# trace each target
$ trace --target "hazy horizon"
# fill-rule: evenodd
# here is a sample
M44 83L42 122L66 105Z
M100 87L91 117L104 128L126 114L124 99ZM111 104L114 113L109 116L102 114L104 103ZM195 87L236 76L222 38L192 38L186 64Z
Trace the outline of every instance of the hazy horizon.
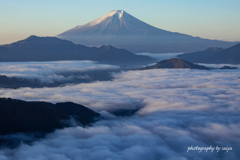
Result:
M123 10L143 21L153 26L169 31L182 33L202 38L213 39L228 41L240 41L240 34L239 30L240 26L240 22L236 20L240 19L240 11L237 7L240 6L240 2L236 0L223 1L223 0L218 1L214 0L208 1L204 0L200 2L187 0L183 1L169 0L171 1L158 1L154 0L150 1L138 1L134 0L130 2L124 0L120 2L107 0L99 2L95 0L87 1L78 1L74 0L68 1L43 1L39 2L26 0L20 2L15 0L12 1L0 1L1 8L0 12L3 16L0 20L1 24L0 31L0 44L8 44L26 38L31 35L44 36L55 36L78 25L82 25L94 20L104 15L113 10Z

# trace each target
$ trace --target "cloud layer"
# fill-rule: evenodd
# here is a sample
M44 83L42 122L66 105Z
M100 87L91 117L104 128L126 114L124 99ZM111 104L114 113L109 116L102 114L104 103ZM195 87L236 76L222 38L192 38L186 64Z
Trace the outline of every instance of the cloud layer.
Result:
M240 120L239 113L240 99L239 70L225 71L227 70L213 70L209 71L182 69L155 69L157 70L134 71L123 72L119 74L114 75L115 79L112 81L106 81L80 84L54 88L42 88L38 89L22 88L17 90L9 89L0 89L0 97L8 97L26 100L37 100L53 102L66 101L72 101L84 105L101 113L106 117L106 120L99 121L92 126L86 128L78 127L66 128L62 130L58 130L51 134L47 138L35 142L31 145L22 144L19 148L13 150L5 149L0 151L0 159L7 160L47 160L56 159L61 160L90 159L112 159L116 160L124 159L128 160L137 159L167 159L171 160L204 159L239 159L240 155L238 151L240 148ZM210 147L208 146L233 147L232 151L207 152L187 151L189 146ZM132 109L141 108L133 117L115 117L107 113L107 111L123 109Z
M167 111L169 112L160 112L146 116L136 116L129 118L118 118L111 120L106 120L98 122L91 127L86 128L78 127L74 127L56 131L45 139L35 142L31 145L21 145L19 148L12 150L7 149L0 151L3 160L31 160L35 159L44 160L56 159L61 160L90 159L88 160L103 159L124 159L128 160L137 159L143 160L148 159L152 160L161 159L217 159L238 159L240 155L238 151L240 148L240 126L238 114L228 114L197 112L195 111L189 112ZM216 146L223 147L231 146L234 150L229 152L223 151L204 152L192 151L187 152L187 148L191 146L207 147L211 146L216 147Z
M0 75L5 75L9 77L15 77L31 79L37 79L45 83L53 83L53 81L68 81L69 79L73 79L77 77L79 78L86 79L90 77L88 77L83 75L79 75L79 73L82 73L90 71L109 70L117 69L120 67L116 66L103 64L97 64L96 62L92 61L52 61L50 62L4 62L0 63Z
M0 97L8 97L26 100L37 100L53 102L72 101L76 103L82 104L95 110L100 111L118 108L127 108L145 107L138 113L146 114L160 110L200 110L233 111L239 111L240 92L239 77L239 70L235 70L230 72L218 70L208 71L181 69L156 69L158 70L135 71L122 72L121 74L114 74L115 79L112 81L106 81L90 83L84 83L76 85L70 85L63 87L34 89L28 88L22 88L17 90L9 89L0 89Z

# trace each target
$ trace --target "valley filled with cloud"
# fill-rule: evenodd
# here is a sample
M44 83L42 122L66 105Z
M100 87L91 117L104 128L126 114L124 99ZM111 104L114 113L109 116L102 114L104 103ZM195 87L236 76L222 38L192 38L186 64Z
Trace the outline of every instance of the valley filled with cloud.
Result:
M155 70L133 71L123 71L119 73L112 73L113 79L104 81L97 81L90 83L71 84L60 87L48 88L30 88L8 89L0 89L0 97L8 97L30 101L47 101L52 103L69 101L84 105L100 113L104 118L88 127L75 126L55 131L43 139L38 140L30 144L23 144L17 148L13 149L2 149L0 152L0 159L7 160L41 160L45 160L56 159L60 160L81 159L157 159L227 159L236 159L240 156L238 152L240 148L240 123L239 110L240 98L239 69L233 70L209 70L171 69L153 69ZM228 152L224 150L217 151L193 150L187 151L190 146L195 147L233 147ZM135 110L134 114L130 116L117 116L112 113L119 110ZM62 67L68 71L73 67ZM55 73L47 71L49 77ZM105 67L110 68L113 66L106 66Z
M120 67L111 65L103 64L99 64L97 63L98 62L85 60L86 61L61 61L39 62L1 62L0 65L0 74L3 75L10 77L14 77L27 79L32 80L36 79L43 83L54 83L54 81L64 82L67 81L73 81L75 77L76 78L83 79L88 79L92 78L88 76L89 71L90 72L106 71L120 69L118 68Z

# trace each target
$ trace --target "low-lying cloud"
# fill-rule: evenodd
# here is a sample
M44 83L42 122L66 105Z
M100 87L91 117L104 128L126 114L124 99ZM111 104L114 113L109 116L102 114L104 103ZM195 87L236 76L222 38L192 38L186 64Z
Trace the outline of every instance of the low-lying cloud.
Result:
M239 159L240 155L238 151L240 148L240 118L239 113L240 99L239 70L225 71L227 70L213 70L207 71L183 69L154 69L156 70L134 71L123 72L114 75L115 79L111 81L106 81L90 83L84 83L76 85L70 85L62 87L33 89L29 88L23 88L15 90L11 89L0 89L0 97L8 97L26 100L36 100L53 102L70 101L84 105L107 116L106 120L102 120L89 127L84 128L80 127L73 127L55 131L46 138L35 142L31 145L22 144L18 149L4 149L0 151L0 159L7 160L49 160L53 159L64 160L79 160L112 159L116 160L124 159L128 160L155 159L183 160L192 159L211 159L215 160L220 159L226 160L231 159ZM141 108L134 116L128 117L116 117L107 115L106 111L121 109L135 109ZM210 152L193 150L188 152L187 151L190 146L207 147L233 147L227 152L222 150Z
M84 105L98 111L104 111L117 108L133 109L139 106L145 106L139 112L139 114L147 114L161 110L202 110L233 111L239 111L240 92L239 77L239 70L229 72L227 71L208 71L184 69L156 69L158 70L135 71L122 72L121 74L114 74L115 79L112 81L105 81L90 83L84 83L76 85L70 85L63 87L34 89L28 88L22 88L17 90L9 89L0 89L0 97L9 97L26 100L37 100L54 102L70 101Z
M91 71L112 70L120 68L117 66L102 64L97 64L96 62L92 61L51 61L49 62L4 62L0 63L0 75L5 75L9 77L14 77L30 79L37 79L44 83L53 83L53 81L62 81L62 82L70 80L75 78L86 79L90 78L86 75L84 73ZM83 74L82 75L78 73L83 73Z

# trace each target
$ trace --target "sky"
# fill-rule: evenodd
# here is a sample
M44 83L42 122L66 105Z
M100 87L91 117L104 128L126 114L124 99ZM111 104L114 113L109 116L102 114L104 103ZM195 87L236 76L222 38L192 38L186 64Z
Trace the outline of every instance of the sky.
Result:
M0 44L8 44L26 38L31 35L44 36L55 36L78 25L82 25L98 18L106 14L112 10L123 10L137 18L149 24L162 29L170 31L183 33L204 38L231 41L240 41L240 0L203 0L199 1L193 0L125 0L118 1L114 0L61 0L20 0L0 0Z

